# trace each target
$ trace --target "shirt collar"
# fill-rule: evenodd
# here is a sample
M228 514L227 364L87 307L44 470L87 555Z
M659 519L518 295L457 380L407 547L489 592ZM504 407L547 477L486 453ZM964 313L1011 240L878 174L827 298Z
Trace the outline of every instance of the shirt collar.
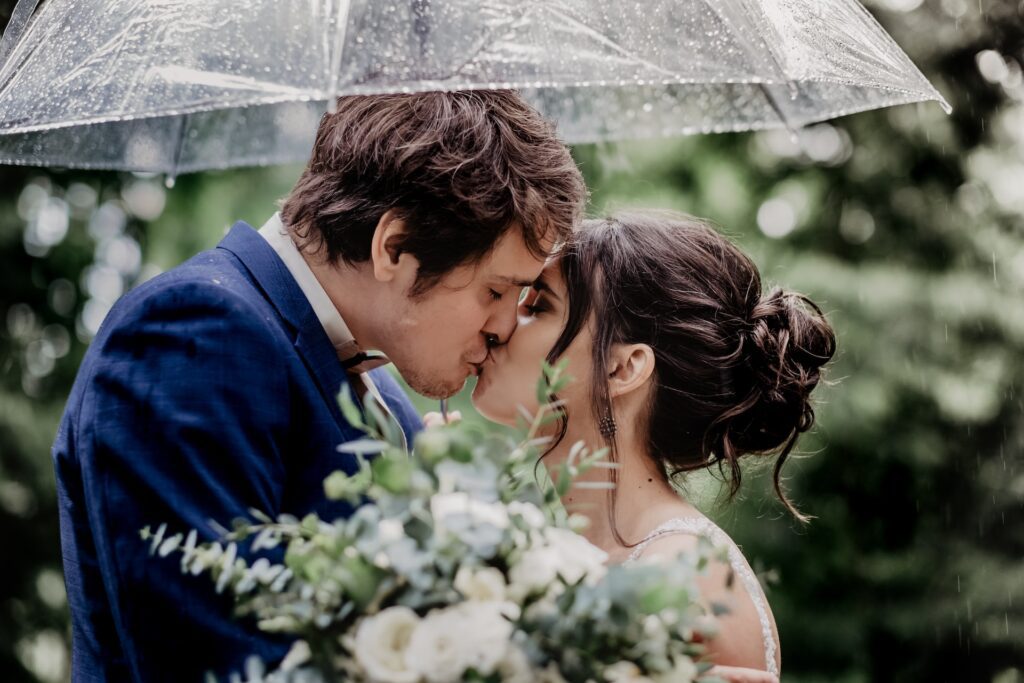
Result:
M279 213L275 213L262 227L259 232L279 256L290 273L298 284L328 336L339 358L348 370L364 370L367 362L375 366L386 364L389 360L378 354L368 356L358 344L338 310L329 297L296 245L289 230L284 226Z

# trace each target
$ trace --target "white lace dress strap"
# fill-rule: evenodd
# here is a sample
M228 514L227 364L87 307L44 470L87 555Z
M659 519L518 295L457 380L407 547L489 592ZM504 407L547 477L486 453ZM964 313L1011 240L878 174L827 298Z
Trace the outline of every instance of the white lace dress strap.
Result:
M744 558L741 551L725 532L707 518L701 517L672 518L656 528L635 547L626 562L636 561L651 542L666 535L685 534L703 536L716 546L727 548L730 566L751 598L759 618L762 633L766 662L766 671L778 676L780 671L776 661L776 644L766 602L758 580Z

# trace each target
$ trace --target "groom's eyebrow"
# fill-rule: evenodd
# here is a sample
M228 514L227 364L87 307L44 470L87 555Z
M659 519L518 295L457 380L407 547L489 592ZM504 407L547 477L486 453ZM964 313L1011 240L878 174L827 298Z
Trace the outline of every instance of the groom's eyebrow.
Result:
M502 283L512 286L523 287L531 287L534 285L534 281L523 278L504 276L498 276L497 280Z

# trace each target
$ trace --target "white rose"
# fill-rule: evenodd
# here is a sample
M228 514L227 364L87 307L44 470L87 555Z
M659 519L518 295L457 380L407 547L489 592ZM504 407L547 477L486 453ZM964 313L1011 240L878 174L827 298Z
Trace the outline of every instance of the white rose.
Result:
M504 658L510 645L513 629L512 624L503 616L501 603L477 603L469 602L458 605L452 611L459 624L468 630L462 631L464 637L468 634L472 634L467 640L467 668L472 668L484 676L492 674Z
M699 673L697 667L689 657L683 656L673 658L673 668L666 672L654 675L653 678L654 683L692 683L697 677Z
M537 683L567 683L556 664L552 661L544 670L540 671L537 677Z
M547 522L543 512L535 504L527 502L513 501L507 505L508 514L521 516L529 527L536 528L543 528Z
M560 584L555 584L556 576L560 575L568 584L574 584L584 578L589 585L596 584L608 572L605 563L609 556L581 536L567 529L552 527L545 530L538 544L526 550L509 571L510 586L509 593L514 599L520 600L534 592L545 593L550 588L557 594L561 593Z
M582 536L566 529L553 527L546 530L547 543L558 553L558 571L569 584L575 583L585 576L588 584L595 584L608 572L605 563L608 559L608 555L588 541Z
M509 593L514 599L519 601L534 592L546 593L555 581L559 570L560 554L549 546L536 546L527 550L511 568L509 572Z
M303 640L296 640L293 644L279 666L282 671L291 671L308 662L311 658L311 649L307 642Z
M375 615L362 620L357 629L352 649L359 665L364 669L371 680L380 683L416 683L419 679L419 673L406 664L406 655L412 636L421 620L410 608L397 606L388 608Z
M444 531L444 519L452 515L461 514L469 515L473 522L478 524L487 523L501 529L507 528L509 521L507 512L504 506L499 503L488 503L474 499L467 493L462 492L434 494L430 500L431 513L435 521L439 533Z
M514 621L518 619L521 613L521 609L518 604L507 599L507 585L504 576L500 570L491 567L475 568L464 566L457 571L453 586L468 600L483 603L490 603L494 606L507 618Z
M520 647L510 645L503 660L499 663L498 670L501 676L502 683L534 683L535 675L528 657Z
M378 532L380 540L386 543L399 540L405 536L404 526L399 520L393 519L382 519L378 525Z
M491 601L500 602L505 600L506 588L505 578L501 571L493 567L475 568L464 566L457 571L454 581L454 587L469 600L481 602L487 602Z
M502 616L499 606L494 603L464 602L449 608L433 611L421 620L412 634L406 654L407 667L416 670L431 683L447 683L461 680L463 673L471 667L484 676L492 674L505 657L512 633L512 625Z
M611 683L625 683L631 681L636 681L642 677L642 672L633 662L625 661L620 661L605 668L603 673L605 679Z

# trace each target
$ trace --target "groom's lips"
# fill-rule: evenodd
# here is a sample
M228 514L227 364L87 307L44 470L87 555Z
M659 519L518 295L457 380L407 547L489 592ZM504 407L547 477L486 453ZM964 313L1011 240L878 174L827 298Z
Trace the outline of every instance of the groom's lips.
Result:
M472 362L468 363L474 368L474 375L479 377L482 372L484 364L492 357L489 351L480 362Z

